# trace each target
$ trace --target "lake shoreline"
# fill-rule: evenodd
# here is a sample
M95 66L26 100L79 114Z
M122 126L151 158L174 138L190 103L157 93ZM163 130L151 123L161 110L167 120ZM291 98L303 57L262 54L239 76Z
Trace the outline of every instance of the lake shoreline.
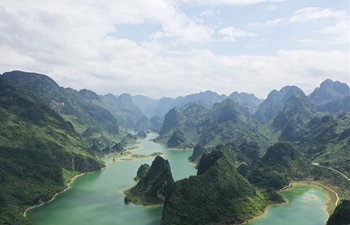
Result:
M323 190L328 194L329 200L325 203L326 207L325 211L327 212L328 216L332 215L331 214L331 205L333 200L334 202L334 198L330 192L334 193L335 194L337 198L336 203L340 202L339 201L339 198L337 193L333 190L324 185L317 182L307 181L293 181L288 184L290 185L283 188L279 191L277 192L279 193L292 190L294 188L299 185L311 186L312 187L317 187ZM273 204L267 205L262 214L255 217L241 224L247 224L266 215L268 209L273 206L277 206L288 205L290 204L288 200L287 199L283 197L286 202L277 204Z
M329 216L332 214L332 204L336 205L335 206L334 209L339 203L340 199L338 193L336 192L332 189L320 183L313 181L294 181L290 183L292 184L299 185L304 185L309 186L318 187L325 191L327 194L329 198L329 200L325 203L326 207L325 211L327 212ZM335 199L334 197L333 195L335 195ZM285 189L288 190L288 189L289 188Z
M29 207L24 211L23 216L26 217L27 213L31 210L42 206L55 200L56 198L56 197L65 192L68 191L71 185L77 178L86 174L88 174L105 170L108 166L107 167L107 163L105 163L106 167L104 167L99 170L83 173L81 173L75 176L68 182L66 187L63 190L56 193L54 195L50 200L43 202L39 204L34 205Z

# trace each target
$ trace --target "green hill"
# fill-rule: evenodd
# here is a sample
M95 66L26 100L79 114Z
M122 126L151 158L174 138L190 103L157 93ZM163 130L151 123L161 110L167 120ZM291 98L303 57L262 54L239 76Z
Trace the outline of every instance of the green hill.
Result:
M108 95L101 96L101 100L103 103L112 114L117 118L121 125L128 129L135 129L135 127L137 123L141 118L145 117L141 110L134 104L130 95L128 94L123 94L117 97L111 94L106 94Z
M343 200L336 208L333 214L332 214L327 222L327 225L350 225L350 201L348 200Z
M17 71L5 73L3 75L10 83L27 96L39 103L48 106L61 115L64 119L72 124L76 132L82 135L88 146L99 154L103 154L107 153L112 145L118 142L126 135L126 131L118 125L118 122L107 109L99 99L99 97L93 92L85 89L78 92L70 88L59 87L57 83L50 78L44 75Z
M141 168L140 174L142 170L146 170L148 172L141 178L135 186L129 189L124 192L126 196L124 201L127 203L132 202L136 204L148 205L152 205L163 204L169 188L174 182L171 171L170 166L168 161L159 156L157 156L152 163L151 167L149 169L145 168ZM139 177L139 170L137 175Z
M315 89L309 96L310 99L314 104L319 105L329 102L341 99L349 95L350 94L350 90L348 84L339 82L340 81L335 81L335 82L330 79L326 80L320 84L320 87L315 88Z
M277 114L280 109L282 109L287 100L293 95L296 94L300 94L304 92L299 88L295 86L284 86L280 91L274 90L273 91L269 93L268 97L259 105L255 112L254 116L260 123L265 124L274 118Z
M336 169L350 176L350 113L340 116L335 119L331 116L325 116L317 120L311 128L309 133L305 136L301 142L298 147L305 155L313 161Z
M49 200L57 192L63 190L71 178L81 172L87 172L101 169L103 165L102 161L90 151L86 150L83 141L75 131L71 123L67 122L50 108L44 105L40 105L29 99L10 85L4 77L0 75L0 191L0 224L30 224L23 216L24 210L30 206Z
M179 224L186 225L195 224L199 225L206 224L240 224L262 213L267 204L262 194L256 191L254 187L235 170L234 166L229 160L223 151L216 150L207 155L203 155L198 166L197 176L193 176L176 182L170 187L168 195L165 201L162 218L162 224L166 225Z
M281 141L299 141L309 132L308 127L309 122L317 115L315 107L309 99L303 93L293 95L287 100L283 108L278 112L276 116L272 121L270 125L274 131L278 134L278 139Z
M218 144L227 143L235 143L239 145L243 143L247 143L254 142L258 144L263 154L269 145L273 142L270 131L253 118L247 118L231 99L227 99L220 103L216 103L210 110L197 102L191 103L180 109L174 108L167 113L157 141L164 143L168 143L173 134L177 135L181 131L185 139L181 142L177 142L179 148L190 145L194 146L198 143L200 143L210 150Z
M262 158L255 161L249 165L243 164L237 169L239 173L248 179L250 183L256 186L267 189L271 187L278 190L288 185L289 181L296 180L305 179L311 172L311 162L301 155L297 151L293 145L289 142L279 142L268 148L267 152Z

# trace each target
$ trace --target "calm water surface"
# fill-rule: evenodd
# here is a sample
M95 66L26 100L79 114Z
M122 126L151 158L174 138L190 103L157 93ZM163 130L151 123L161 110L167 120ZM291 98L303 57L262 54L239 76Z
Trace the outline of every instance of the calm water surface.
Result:
M140 165L146 163L151 164L154 158L147 158L130 161L119 160L115 163L108 165L108 168L102 171L84 175L76 179L69 190L59 196L53 201L38 208L32 210L27 213L28 219L35 225L65 225L69 224L80 225L109 225L113 224L118 225L129 225L159 224L163 207L149 207L135 206L130 204L124 205L124 196L120 191L128 189L135 185L133 179L136 175L137 170ZM163 152L165 159L169 160L174 179L177 180L196 174L196 169L187 159L192 153L192 151L176 150L169 150L163 146L148 140L156 137L156 134L150 133L146 139L140 139L141 148L132 150L134 154L141 154L148 155L155 152ZM106 161L112 160L107 158Z
M84 175L76 179L69 190L59 196L53 201L38 208L32 210L27 213L28 219L35 225L65 225L70 224L81 225L158 225L161 217L162 207L151 207L135 206L130 204L124 205L124 196L120 191L128 189L135 185L133 179L136 175L137 170L140 165L146 163L151 164L154 158L147 158L130 161L119 160L115 163L109 164L107 169L102 171ZM289 191L283 192L283 196L289 200L291 204L286 206L270 207L265 216L252 222L248 225L324 225L328 217L324 209L324 204L327 200L327 194L318 188L305 186L299 186ZM191 151L177 150L170 150L159 144L149 141L158 135L152 133L145 139L139 140L142 148L132 150L134 154L142 154L147 155L156 152L162 152L165 159L169 160L174 178L177 180L196 174L195 168L187 159L192 153ZM113 158L107 158L106 161L110 161Z
M304 185L296 185L293 189L281 193L281 195L287 199L290 204L286 205L272 206L267 209L266 214L262 217L248 224L249 225L324 225L328 219L328 214L325 210L326 208L325 204L329 199L328 195L324 190L317 187L308 186Z

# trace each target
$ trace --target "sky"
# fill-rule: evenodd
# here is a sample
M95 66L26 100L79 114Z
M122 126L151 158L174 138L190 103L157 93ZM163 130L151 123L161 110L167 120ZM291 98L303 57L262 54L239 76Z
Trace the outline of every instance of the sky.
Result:
M251 93L263 99L274 89L278 90L287 85L297 85L308 95L323 81L328 78L349 84L349 0L343 0L161 0L0 0L0 73L17 70L46 74L62 86L79 90L84 88L92 90L99 94L118 94L144 95L154 98L183 96L189 94L209 90L228 95L235 91Z

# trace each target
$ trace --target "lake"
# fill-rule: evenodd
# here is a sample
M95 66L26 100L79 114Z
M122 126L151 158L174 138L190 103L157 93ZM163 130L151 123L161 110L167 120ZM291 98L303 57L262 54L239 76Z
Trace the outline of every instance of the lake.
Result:
M102 171L91 173L77 178L71 186L69 190L58 196L55 200L40 207L32 210L27 213L28 219L35 225L64 225L68 224L81 225L109 225L113 224L120 225L152 225L159 224L163 207L151 207L135 206L131 204L124 204L124 196L121 191L128 189L135 185L135 181L133 180L140 165L148 163L150 166L154 158L145 158L130 161L118 159L116 163L108 164L108 168ZM273 206L269 208L264 216L248 224L250 225L287 225L291 224L296 225L324 225L328 215L324 209L328 198L327 194L320 188L300 185L281 194L290 201L291 205ZM157 152L162 152L165 159L169 160L172 172L175 180L182 179L196 174L196 170L193 164L188 161L188 157L192 154L192 151L184 150L169 150L165 146L149 141L158 135L151 132L146 139L140 139L140 148L131 151L135 154L142 154L147 155ZM111 161L113 158L106 158L105 161Z

